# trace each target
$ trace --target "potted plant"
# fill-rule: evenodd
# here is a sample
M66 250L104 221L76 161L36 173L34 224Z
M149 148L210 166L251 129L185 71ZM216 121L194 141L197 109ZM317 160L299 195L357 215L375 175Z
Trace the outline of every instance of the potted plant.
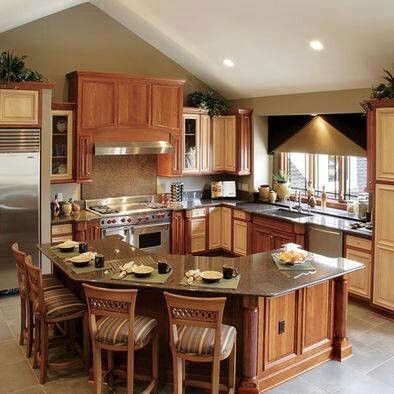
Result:
M25 62L26 56L18 56L9 51L4 51L0 53L0 81L7 82L23 82L27 81L34 82L40 82L44 80L44 77L38 72L30 69L25 66Z
M215 93L211 91L205 92L196 91L193 93L189 94L188 99L189 105L200 108L201 109L205 109L209 110L209 116L216 117L222 115L226 113L228 109L228 105L223 99L216 97Z
M280 169L278 173L273 175L273 187L277 194L277 196L278 200L283 201L287 200L290 196L290 174L284 172Z
M377 86L373 86L370 99L380 100L389 99L394 99L394 77L392 73L388 70L384 70L385 75L383 78L388 84L382 83L378 84ZM371 110L370 100L366 100L361 103L362 108L366 113Z

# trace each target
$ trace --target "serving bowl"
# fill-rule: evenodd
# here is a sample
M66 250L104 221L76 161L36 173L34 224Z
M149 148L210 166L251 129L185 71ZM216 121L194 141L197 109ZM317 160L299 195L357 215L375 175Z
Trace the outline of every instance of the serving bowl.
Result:
M204 271L200 273L202 280L208 283L214 283L219 281L223 278L223 274L221 272L217 271Z
M132 269L132 273L137 277L145 277L151 274L154 270L154 268L150 266L144 265L134 265Z

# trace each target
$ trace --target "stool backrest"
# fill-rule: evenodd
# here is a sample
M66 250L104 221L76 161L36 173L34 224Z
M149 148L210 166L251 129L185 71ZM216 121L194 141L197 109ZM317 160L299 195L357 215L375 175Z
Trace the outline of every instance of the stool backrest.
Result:
M29 290L30 292L30 298L33 303L35 312L44 313L44 298L43 285L42 274L40 268L33 266L31 255L25 257L25 264L27 272Z
M20 250L17 242L13 242L11 245L11 250L14 256L17 270L17 276L20 293L21 296L28 296L28 283L27 272L25 263L26 253Z
M128 347L134 347L134 320L136 299L138 290L132 289L123 290L102 288L89 285L83 284L85 294L88 308L89 322L90 331L92 336L95 337L97 330L97 321L96 317L111 317L128 319Z
M221 335L221 330L223 314L226 298L205 298L189 297L171 294L167 292L164 292L168 310L170 329L170 337L171 347L174 348L178 341L178 326L195 326L215 329L214 356L218 355L220 351Z

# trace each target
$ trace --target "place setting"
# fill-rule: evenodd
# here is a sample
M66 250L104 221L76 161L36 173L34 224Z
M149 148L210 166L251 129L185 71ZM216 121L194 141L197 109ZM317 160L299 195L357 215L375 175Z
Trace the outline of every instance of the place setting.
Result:
M223 265L222 272L218 271L212 270L201 271L200 269L190 270L186 272L184 278L181 280L180 285L191 286L205 287L214 288L233 289L237 289L239 283L240 277L238 270L234 267L227 265Z
M110 278L116 280L123 280L137 282L147 283L164 284L172 274L172 269L168 262L164 260L155 261L151 256L136 256L129 262L118 267L118 271Z

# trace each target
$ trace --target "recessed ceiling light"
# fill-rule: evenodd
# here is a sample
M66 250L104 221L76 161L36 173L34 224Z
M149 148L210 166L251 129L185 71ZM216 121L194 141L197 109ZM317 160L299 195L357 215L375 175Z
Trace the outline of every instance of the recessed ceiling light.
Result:
M234 66L234 62L230 59L224 59L223 61L223 65L225 65L227 67L232 67Z
M318 40L314 40L310 42L310 47L315 50L319 51L324 49L324 48L323 44L319 41Z

